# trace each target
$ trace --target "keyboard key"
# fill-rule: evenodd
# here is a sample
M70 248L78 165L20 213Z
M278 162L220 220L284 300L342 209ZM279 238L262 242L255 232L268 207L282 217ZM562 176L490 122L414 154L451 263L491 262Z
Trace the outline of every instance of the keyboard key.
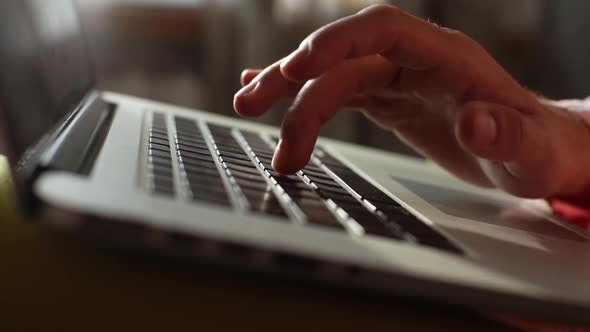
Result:
M203 136L199 129L196 125L192 125L180 126L177 125L176 130L179 134L182 134L188 136L192 136L202 138Z
M247 190L266 191L269 187L270 185L265 181L261 181L260 182L259 177L256 179L251 179L253 180L248 179L236 178L236 181L239 187L243 190Z
M226 164L230 173L237 179L240 180L240 179L254 181L267 183L266 179L267 178L260 174L259 170L254 168L247 168L230 164ZM239 169L236 167L240 167Z
M326 208L326 204L322 198L316 195L316 196L311 195L307 194L309 195L291 196L290 196L293 201L300 207L303 209L306 208L315 208L319 209L322 208Z
M217 166L214 162L212 158L204 156L203 158L183 158L181 155L179 158L179 162L182 164L185 169L189 169L196 168L196 169L204 167L203 164L204 163L211 165L211 166L207 168L217 168Z
M184 167L188 177L195 176L203 176L216 177L220 177L220 173L218 169L214 168L212 168L196 167L192 165L186 164Z
M299 201L307 199L315 199L317 194L314 191L310 190L308 191L304 190L300 190L296 191L286 191L286 194L294 201Z
M165 124L153 124L152 126L152 130L155 131L157 131L163 133L167 131L167 126L166 128Z
M374 235L386 237L396 239L401 239L401 234L396 234L390 229L380 220L373 214L367 210L359 203L356 207L351 206L347 206L341 207L347 214L365 229L366 233Z
M340 206L349 206L347 205L357 206L361 205L357 199L349 194L332 194L328 196L323 196L329 199L330 199ZM363 208L365 208L364 205Z
M202 195L221 196L226 196L226 191L225 187L222 182L217 182L221 185L212 186L210 182L192 181L189 178L189 185L194 194L198 193Z
M264 165L271 165L272 161L271 159L268 159L257 157L258 161Z
M165 187L157 185L152 186L152 190L154 193L167 195L168 196L173 196L174 194L174 189L171 187Z
M177 122L176 125L176 131L179 132L185 133L189 135L202 136L202 133L200 129L195 122L185 123L181 122Z
M177 152L178 157L179 155L179 160L181 160L185 163L189 163L194 160L195 161L208 161L213 162L213 158L211 155L201 154L194 154L186 152L178 151Z
M226 205L230 205L230 201L228 196L226 192L220 191L219 192L215 191L202 190L202 188L196 187L191 187L192 193L192 198L205 201L213 202Z
M244 195L252 205L260 206L264 200L270 199L268 196L273 196L274 198L274 194L272 191L270 186L266 185L267 186L261 186L258 190L257 188L241 187L242 192Z
M229 165L230 164L240 166L248 167L253 166L253 165L252 161L249 161L237 159L229 157L221 157L222 161Z
M263 147L269 149L269 151L266 150L268 149L264 149L264 151L260 151L257 155L264 156L262 157L272 158L274 155L274 150L265 143L264 143Z
M181 143L176 143L175 148L176 146L176 150L182 150L189 151L189 153L193 149L202 151L203 150L208 150L208 147L206 143L201 144Z
M150 137L154 135L168 136L168 132L167 128L165 128L151 127L148 133Z
M223 183L221 179L219 178L204 177L198 176L187 177L188 184L190 188L190 186L195 186L199 187L204 186L210 186L223 187Z
M404 208L396 202L392 200L392 201L387 203L383 202L378 202L372 203L377 209L383 213L388 216L401 216L399 215L407 216L411 216L411 213Z
M239 144L232 135L225 135L213 134L214 141L224 145L228 145L230 146L237 147L240 145Z
M169 146L169 142L167 138L150 137L148 142L151 144L151 143L160 144L165 146Z
M200 169L213 169L217 170L217 165L215 162L213 157L211 156L196 154L188 156L182 153L178 158L186 170L193 170L197 171Z
M303 182L303 180L297 175L283 175L272 170L267 168L265 168L266 172L267 170L271 176L273 176L278 183L297 182Z
M248 141L248 143L252 150L256 154L262 154L266 153L267 154L274 153L274 149L271 148L264 142L256 144L250 144L252 143Z
M242 135L250 145L267 146L268 146L266 142L257 134L250 134L244 133L242 130Z
M197 201L201 201L216 204L226 206L231 206L231 204L228 198L223 196L213 196L205 195L198 193L192 195L192 199Z
M321 183L317 183L313 182L318 188L319 192L323 195L327 197L331 197L334 195L339 195L337 194L346 195L351 195L347 190L341 187L332 186L330 185L326 185Z
M220 154L222 158L232 158L234 159L247 161L251 163L252 163L252 159L251 161L250 158L245 152L241 153L237 153L221 150L219 150L219 154Z
M184 174L189 181L198 180L202 179L210 182L215 181L222 183L222 178L220 173L217 169L213 168L191 168L190 166L183 169L185 170Z
M167 140L151 139L149 141L148 148L152 146L157 146L165 148L169 150L170 148L169 144Z
M282 217L283 219L287 219L288 217L284 209L276 198L272 192L270 193L266 193L260 198L253 199L250 203L253 211L258 212L265 214Z
M177 122L176 124L176 128L178 132L183 132L194 135L202 135L200 130L196 124L197 123L187 123Z
M157 185L163 187L168 187L173 188L174 186L174 184L172 178L168 178L156 176L152 176L147 180L152 184Z
M148 159L148 163L156 165L159 165L169 167L171 168L172 166L171 159L167 158L163 158L155 156L149 156Z
M203 138L191 138L180 135L176 134L178 135L175 135L175 142L183 144L191 145L196 146L206 146L207 144L205 139Z
M177 133L175 136L175 140L179 143L183 143L203 146L207 146L207 140L203 137L188 136Z
M258 142L254 142L247 140L248 144L252 149L252 150L262 154L263 153L269 154L270 153L274 153L274 149L269 146L266 142L262 141Z
M184 144L176 144L176 150L190 152L194 153L198 153L210 155L211 154L209 149L206 145L202 146L191 146Z
M308 171L313 171L321 173L324 173L324 170L319 166L312 163L308 163L302 170L303 172Z
M178 157L179 162L183 165L188 167L191 166L194 168L202 167L200 166L204 163L208 163L214 165L216 164L211 156L192 157L188 158L182 155Z
M267 183L263 177L259 174L247 173L231 171L230 169L231 176L232 175L236 181L244 181L244 182L248 181L262 183L267 184Z
M170 153L170 147L166 145L154 144L150 143L148 146L148 149L151 150L156 150L168 153Z
M307 218L309 223L324 226L340 229L344 229L337 219L324 202L323 198L313 191L310 186L302 181L296 176L291 176L290 178L282 177L275 178L278 184L305 215Z
M290 182L284 181L283 181L280 186L286 191L301 190L312 190L312 187L304 182L303 181L299 182L289 181Z
M337 219L331 211L325 206L311 206L305 205L303 206L299 206L307 218L307 221L311 224L329 227L337 229L344 230L343 226Z
M254 174L260 177L260 172L258 168L253 164L249 166L238 165L229 163L230 164L226 164L228 168L231 172L240 174L238 173Z
M320 173L315 171L311 171L307 170L308 171L303 171L303 174L313 181L314 180L333 181L335 182L335 180L329 175L325 173Z
M309 179L314 183L320 188L320 186L326 188L334 188L335 190L344 189L341 185L334 180L332 179L321 179L316 177L312 178Z
M171 157L170 152L165 152L157 150L148 150L148 155L154 157L156 157L166 159L171 159Z
M186 150L188 149L177 149L177 154L187 158L199 157L206 156L211 156L211 152L207 149L193 149L190 151Z
M148 165L148 171L152 174L156 176L163 177L172 178L173 176L173 172L171 167L164 167L156 165Z
M177 128L187 128L193 127L197 128L197 123L193 119L177 116L175 116L174 121L175 119L175 124Z
M242 148L237 145L233 146L235 145L219 144L217 141L215 144L219 151L222 152L228 152L242 154L248 155Z
M231 134L232 129L233 128L229 127L209 123L208 126L209 129L212 134L217 137L232 137L232 132Z
M229 197L222 182L217 185L212 185L212 183L189 181L193 199L195 199L226 205L230 205Z
M364 198L373 203L376 202L388 202L393 200L387 195L359 175L354 173L346 172L344 173L340 172L340 174L336 173L343 181L360 195Z

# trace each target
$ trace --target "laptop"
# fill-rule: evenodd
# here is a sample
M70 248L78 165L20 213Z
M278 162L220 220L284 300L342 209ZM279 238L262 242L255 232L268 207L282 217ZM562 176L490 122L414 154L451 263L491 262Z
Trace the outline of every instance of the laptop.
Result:
M271 160L279 132L277 128L126 95L97 90L75 7L70 0L5 0L0 3L0 17L6 29L0 29L0 123L3 152L9 156L21 205L25 212L35 214L47 227L115 245L188 258L191 263L207 262L321 282L325 284L395 296L408 296L493 312L580 323L590 323L590 247L587 233L553 217L543 201L518 199L494 190L485 190L462 183L429 162L324 138L319 139L310 163L297 174L284 176L272 169Z

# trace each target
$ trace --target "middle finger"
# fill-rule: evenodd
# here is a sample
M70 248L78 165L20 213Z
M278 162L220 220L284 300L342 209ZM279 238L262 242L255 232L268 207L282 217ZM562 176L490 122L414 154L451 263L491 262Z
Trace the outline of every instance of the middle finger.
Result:
M242 80L245 85L234 97L234 108L241 116L259 116L265 113L270 107L281 99L287 97L294 97L301 88L302 84L293 82L286 79L282 74L280 70L280 61L258 73L255 70L250 72L246 71L242 74Z

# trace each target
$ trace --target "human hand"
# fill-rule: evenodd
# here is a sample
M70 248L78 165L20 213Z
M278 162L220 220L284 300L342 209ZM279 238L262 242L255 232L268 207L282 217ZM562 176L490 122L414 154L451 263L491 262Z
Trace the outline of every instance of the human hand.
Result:
M281 138L273 162L274 169L284 173L293 173L305 166L309 160L322 125L344 106L358 107L378 125L393 132L419 152L437 163L461 179L480 186L496 187L521 197L576 196L588 190L590 179L590 154L579 149L590 142L590 131L579 117L540 100L514 81L483 48L462 33L443 28L405 13L393 6L377 5L323 27L313 33L302 42L299 48L287 57L262 70L246 70L242 75L243 88L235 95L234 108L242 116L258 116L282 98L295 98L282 123Z

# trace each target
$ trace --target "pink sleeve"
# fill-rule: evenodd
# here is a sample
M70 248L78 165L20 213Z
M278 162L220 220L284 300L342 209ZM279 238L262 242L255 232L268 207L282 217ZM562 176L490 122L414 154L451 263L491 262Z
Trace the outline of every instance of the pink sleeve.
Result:
M547 200L552 209L555 214L561 218L582 228L590 231L590 208L558 198L559 197L552 197ZM590 203L590 198L586 201Z

